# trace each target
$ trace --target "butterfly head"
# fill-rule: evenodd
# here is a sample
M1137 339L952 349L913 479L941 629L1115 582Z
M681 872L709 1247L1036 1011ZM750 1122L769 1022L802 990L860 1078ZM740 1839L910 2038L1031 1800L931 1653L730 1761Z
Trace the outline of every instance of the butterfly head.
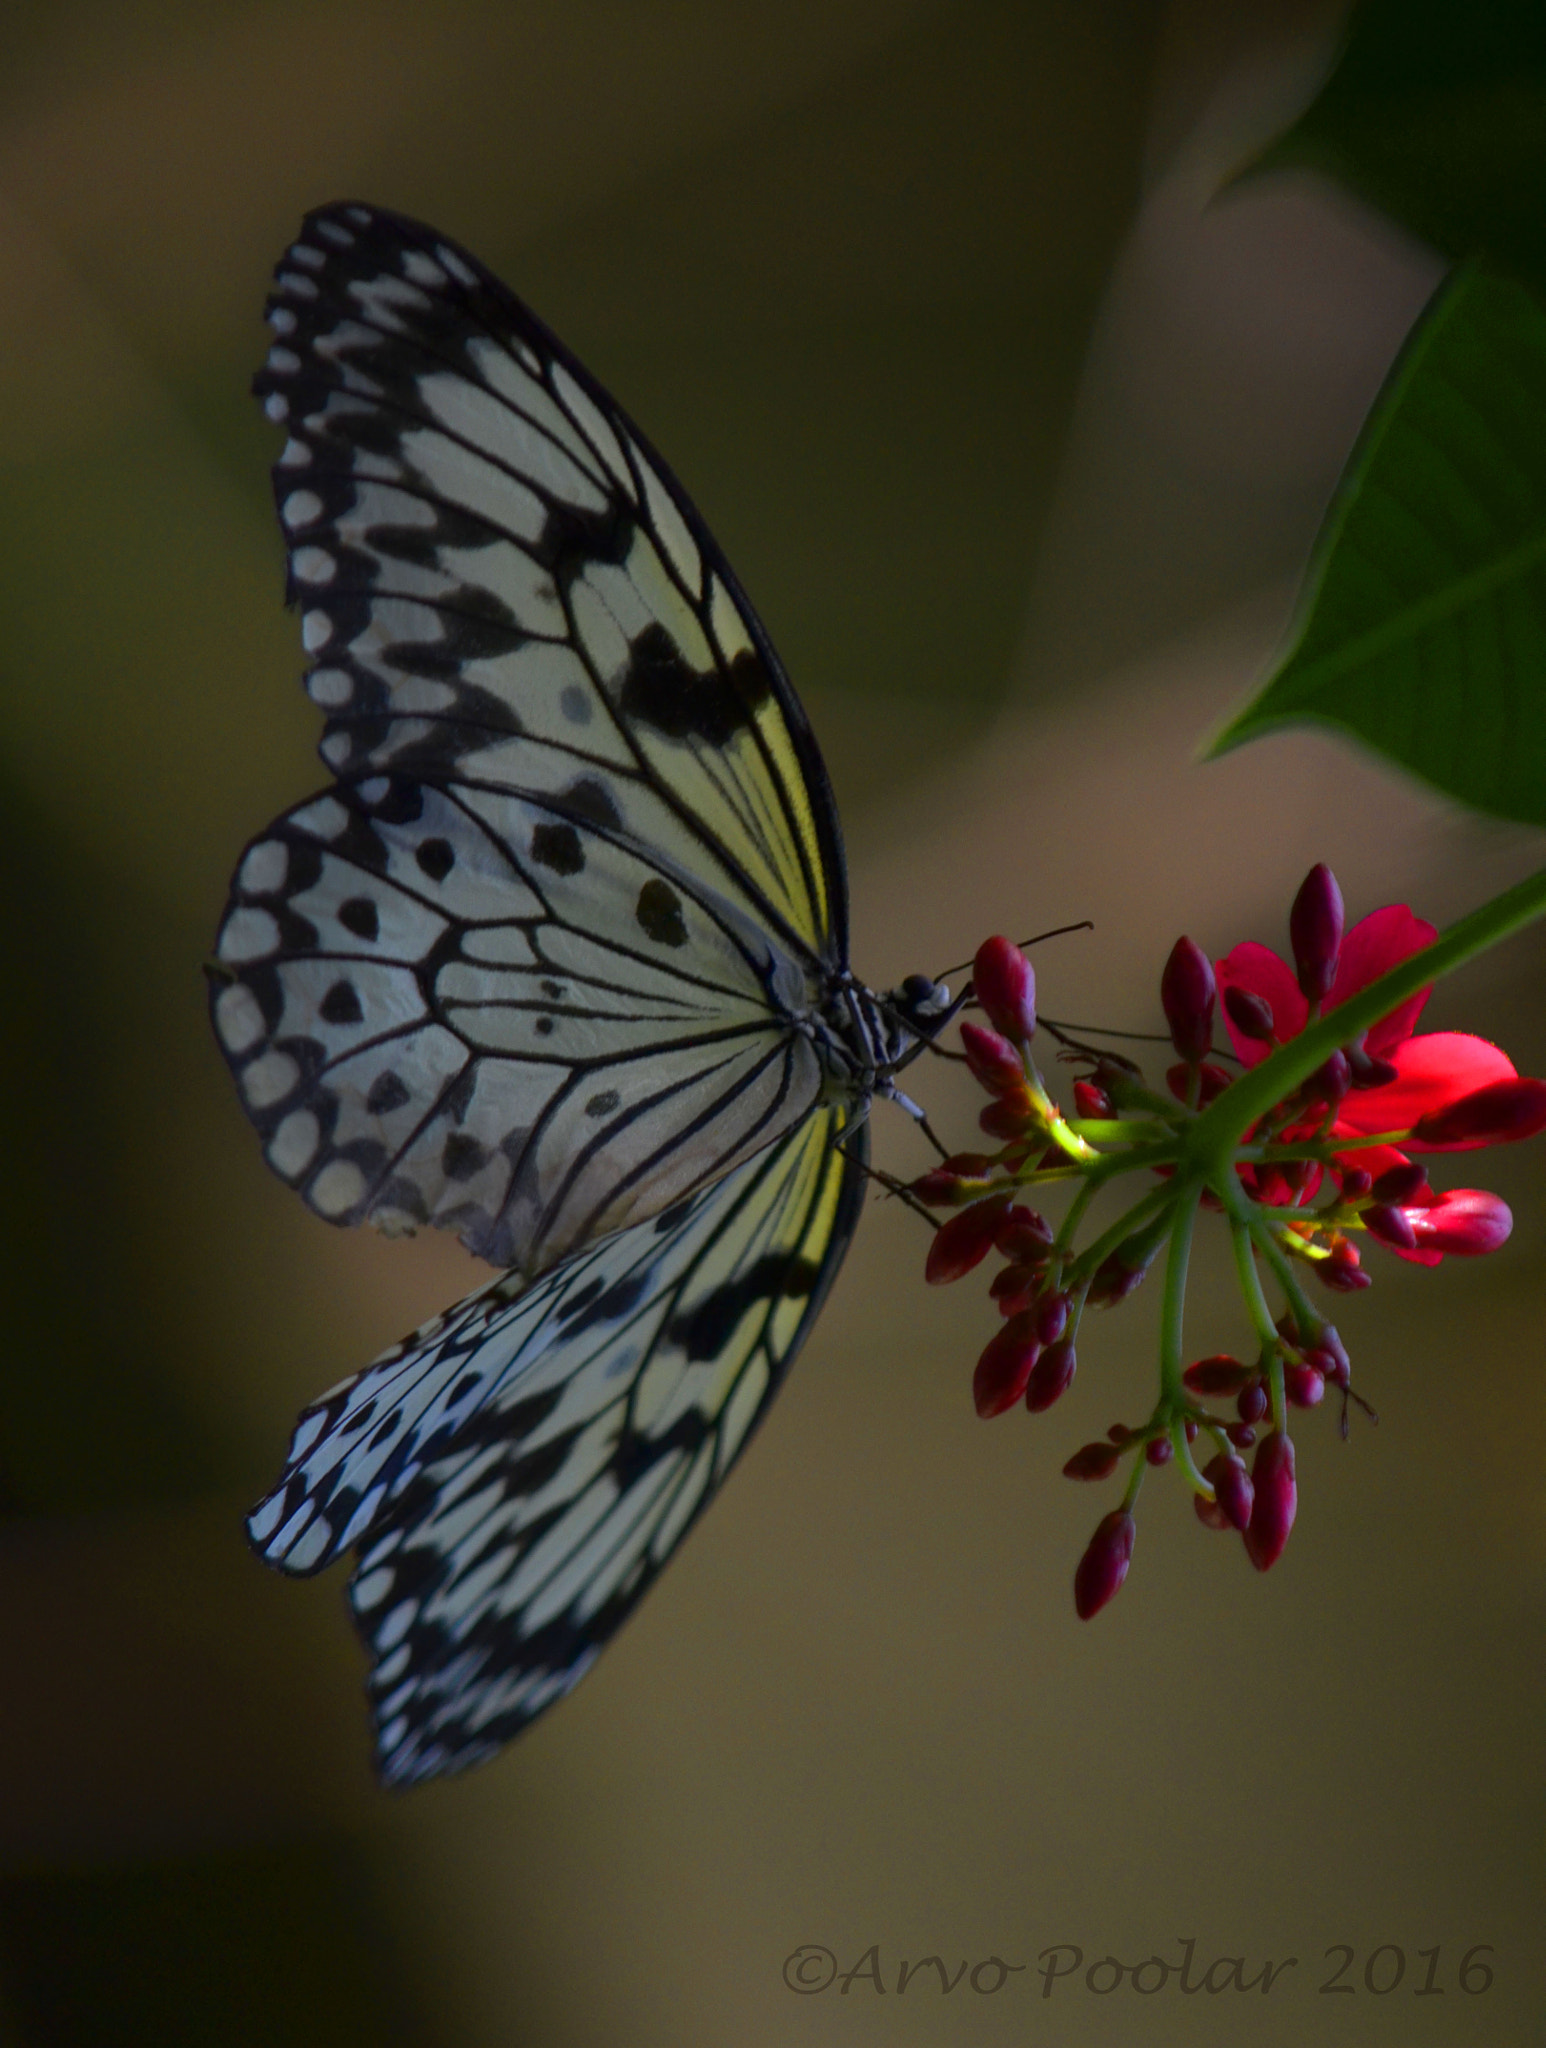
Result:
M960 1006L946 985L921 974L912 974L896 988L880 995L877 1006L885 1022L887 1063L892 1066L905 1065L925 1044L929 1043Z

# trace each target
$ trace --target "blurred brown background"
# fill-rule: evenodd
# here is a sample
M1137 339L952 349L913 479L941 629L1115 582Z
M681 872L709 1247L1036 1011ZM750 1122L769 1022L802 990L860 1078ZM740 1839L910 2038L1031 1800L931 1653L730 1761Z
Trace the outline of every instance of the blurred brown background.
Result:
M1312 93L1336 40L1335 7L1145 0L671 2L12 5L0 33L0 568L7 1120L0 1426L0 2043L506 2044L1217 2040L1528 2041L1540 2006L1543 1162L1538 1148L1476 1174L1517 1204L1515 1241L1491 1265L1397 1268L1339 1318L1382 1423L1340 1446L1329 1415L1304 1420L1299 1530L1269 1580L1196 1524L1177 1484L1148 1487L1130 1585L1094 1626L1072 1618L1071 1566L1105 1500L1056 1476L1075 1444L1147 1406L1154 1304L1142 1298L1089 1334L1079 1386L1051 1417L977 1423L967 1386L986 1328L981 1294L925 1295L917 1226L877 1207L767 1430L666 1581L577 1695L490 1769L401 1799L376 1792L341 1579L284 1584L247 1557L239 1514L275 1472L296 1407L478 1278L456 1247L333 1234L266 1174L207 1033L199 968L244 838L321 777L266 492L272 438L246 396L267 273L306 205L358 195L433 219L511 279L623 399L693 488L762 611L823 737L850 837L858 969L876 980L962 958L987 931L1096 919L1042 959L1050 1012L1146 1027L1169 940L1281 939L1290 892L1313 859L1332 860L1354 913L1398 897L1444 921L1541 860L1532 836L1471 823L1322 736L1289 737L1201 766L1196 742L1262 666L1356 424L1439 270L1428 253L1324 186L1282 177L1213 204L1220 179ZM894 1989L900 1958L1172 1957L1189 1936L1199 1958L1300 1959L1269 1994L1116 1993ZM1529 937L1436 997L1429 1021L1473 1024L1546 1071L1542 941ZM793 1996L779 1971L808 1942L850 1967L875 1943L888 1988ZM1229 1344L1238 1328L1219 1267L1195 1295L1194 1350ZM1498 1979L1480 2000L1457 1988L1461 1952L1489 1942ZM1363 1965L1386 1942L1406 1951L1406 1982L1372 1996ZM930 1073L928 1102L964 1142L968 1103ZM1353 1946L1352 1997L1320 1997L1336 1942ZM913 1136L892 1118L881 1156L916 1164ZM1436 1943L1443 1996L1412 2000Z

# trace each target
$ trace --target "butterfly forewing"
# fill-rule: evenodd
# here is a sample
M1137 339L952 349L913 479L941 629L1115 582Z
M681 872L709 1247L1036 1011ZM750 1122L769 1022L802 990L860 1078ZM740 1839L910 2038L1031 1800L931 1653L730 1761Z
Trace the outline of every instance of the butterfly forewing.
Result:
M718 550L673 479L614 403L500 281L434 231L370 209L335 206L314 215L279 269L269 314L278 336L257 387L291 435L274 475L312 670L308 687L330 717L323 755L337 772L449 773L558 794L579 784L638 837L813 955L836 960L846 943L837 821L807 722Z
M846 1112L830 1108L696 1196L572 1259L534 1284L500 1278L398 1347L301 1417L285 1475L248 1525L265 1557L291 1571L317 1571L352 1545L359 1555L350 1598L371 1653L380 1768L389 1781L411 1781L481 1761L574 1683L651 1583L744 1445L814 1318L844 1252L857 1214L863 1169L834 1146Z

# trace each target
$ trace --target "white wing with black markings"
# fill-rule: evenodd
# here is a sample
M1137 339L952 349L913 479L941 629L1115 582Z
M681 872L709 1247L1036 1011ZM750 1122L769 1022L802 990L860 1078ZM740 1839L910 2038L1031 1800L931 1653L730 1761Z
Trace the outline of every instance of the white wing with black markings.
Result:
M337 787L279 820L247 850L217 944L216 1030L272 1164L329 1221L454 1227L479 1255L535 1273L586 1241L671 1202L794 1126L816 1101L821 1078L802 1023L847 955L841 832L820 758L797 700L722 556L674 479L605 392L497 279L434 230L358 205L316 211L278 269L269 315L276 339L256 388L290 435L273 473L315 700L328 716L322 750Z
M355 1548L351 1604L375 1663L370 1682L377 1723L379 1771L388 1782L408 1783L481 1762L574 1684L647 1589L739 1454L814 1319L853 1233L862 1187L862 1128L836 1150L846 1112L833 1106L707 1189L526 1284L503 1277L430 1324L301 1416L284 1475L248 1523L264 1559L292 1572L312 1573Z

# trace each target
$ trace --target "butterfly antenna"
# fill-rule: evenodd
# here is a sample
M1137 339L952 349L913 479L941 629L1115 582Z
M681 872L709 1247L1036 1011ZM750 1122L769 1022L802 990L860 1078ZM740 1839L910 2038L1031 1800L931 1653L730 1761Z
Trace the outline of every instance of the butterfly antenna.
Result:
M1057 937L1083 931L1091 931L1095 928L1093 920L1086 919L1046 930L1034 936L1015 943L1023 950ZM966 961L947 969L933 978L937 981L947 981L950 976L967 970L973 965L973 961ZM970 984L965 997L970 1000Z
M848 1151L841 1140L834 1148L853 1164L857 1165L866 1177L878 1183L888 1194L897 1198L929 1224L931 1229L938 1230L940 1223L905 1183L881 1169L877 1168Z

